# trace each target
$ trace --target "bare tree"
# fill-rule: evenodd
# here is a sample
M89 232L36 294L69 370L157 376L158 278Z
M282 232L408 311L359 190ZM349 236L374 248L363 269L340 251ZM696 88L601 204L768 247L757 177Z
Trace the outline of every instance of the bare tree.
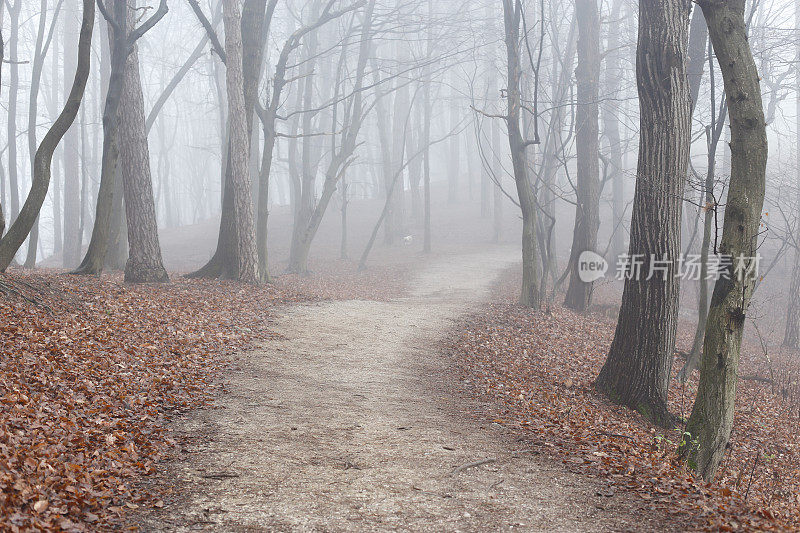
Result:
M541 301L541 297L539 284L540 270L537 247L537 205L533 184L530 179L526 153L527 147L539 140L524 140L520 125L522 107L521 86L521 50L520 27L523 14L521 0L503 0L503 7L507 61L508 85L506 95L508 103L507 113L504 117L507 127L513 170L523 222L522 249L523 275L520 304L527 307L539 308Z
M599 108L599 85L600 63L599 40L599 13L596 0L576 0L576 17L578 28L578 41L577 45L578 65L576 70L577 84L577 112L576 117L577 167L576 211L570 263L570 281L565 300L565 306L577 311L586 311L591 303L593 284L582 281L579 274L579 255L586 251L596 252L598 231L600 222L599 207L599 132L598 128Z
M34 157L32 188L19 215L0 242L0 271L5 271L12 261L16 253L30 232L38 216L47 193L51 176L51 163L54 151L77 115L83 98L90 70L91 44L95 15L95 7L94 0L83 0L83 16L78 45L78 66L71 91L61 113L43 139Z
M81 223L81 176L80 165L82 159L84 167L87 163L86 159L81 157L81 133L84 121L80 120L81 124L73 124L64 137L63 159L64 189L63 232L64 230L62 266L66 268L74 268L79 264L82 240ZM77 62L77 55L75 50L67 45L67 41L76 33L79 22L72 7L76 0L67 0L67 8L64 15L63 38L64 61L63 68L65 91L69 89L66 86L76 70Z
M100 186L97 198L96 214L90 244L82 262L74 272L76 274L99 274L103 269L111 234L110 226L117 175L117 167L119 152L119 107L123 92L127 60L132 48L140 38L156 24L168 11L166 0L161 0L159 7L153 15L136 28L128 28L128 5L126 0L113 0L112 10L108 11L102 0L97 0L98 7L113 31L113 42L111 48L111 72L103 115L103 150Z
M35 46L33 56L28 116L28 130L27 134L31 168L33 169L37 143L37 132L38 104L44 61L51 43L63 0L59 1L55 8L49 31L47 29L47 20L48 0L41 0L40 7L39 21ZM37 219L30 234L26 258L24 265L27 269L35 267L39 237L39 224Z
M120 139L119 170L122 180L125 200L124 204L129 246L129 254L125 267L124 281L137 283L148 282L165 282L169 280L167 273L163 265L159 241L150 165L150 153L148 145L144 112L144 100L139 69L138 46L134 43L128 56L119 111L120 115L119 135ZM128 0L130 7L128 11L128 27L134 27L136 11L136 0Z
M608 151L609 169L611 173L613 226L613 232L611 250L611 257L617 257L625 251L625 235L621 225L626 211L625 206L625 190L622 145L622 140L620 132L620 119L621 107L619 101L622 95L621 87L623 80L623 71L621 67L623 44L618 26L623 19L623 0L614 0L611 7L608 25L607 50L605 54L604 81L604 94L606 98L602 105L602 123L603 133Z
M6 2L10 18L10 30L8 43L9 83L8 121L7 126L8 150L9 195L10 199L10 222L14 221L19 213L19 183L16 140L17 134L17 111L19 87L19 41L20 15L22 4L21 0L14 0L14 3Z
M639 37L637 51L637 76L640 101L640 145L636 187L632 214L628 269L617 326L608 357L596 381L596 387L614 401L635 409L657 424L669 425L674 421L667 408L667 392L673 358L678 312L679 283L675 272L680 251L680 227L682 200L689 155L691 107L686 68L690 5L682 0L665 0L658 2L640 2Z
M789 300L783 342L783 346L795 349L800 348L800 246L795 251L794 262L789 290ZM798 146L800 146L800 39L797 38L795 64L795 83L797 116L796 123L796 137ZM797 208L800 212L800 149L798 149L796 159L796 183L797 191L796 196ZM800 1L795 1L795 27L800 30ZM799 224L795 238L796 242L800 242L800 226Z
M309 251L331 199L337 188L342 175L349 165L357 144L358 137L367 109L363 102L363 91L365 71L371 45L371 29L374 1L370 1L364 19L362 37L359 53L355 82L338 146L333 152L326 168L322 190L318 200L314 200L314 190L317 174L306 167L301 186L301 204L299 216L295 219L288 271L302 273L307 272ZM361 2L339 10L331 10L332 1L309 28L314 29L362 6ZM311 133L308 129L310 123L305 123L304 132ZM305 164L309 165L309 154L305 154Z
M225 30L226 78L228 106L230 145L230 173L233 219L237 222L234 226L236 268L234 279L254 284L259 281L255 231L248 165L250 141L245 103L245 85L243 69L242 20L240 9L240 0L223 0L223 18Z
M732 258L726 274L715 283L706 330L699 389L691 415L687 424L684 451L688 456L690 466L706 480L712 479L722 459L730 437L733 421L739 358L745 319L757 276L755 271L759 231L764 197L768 147L759 76L750 47L744 15L746 0L730 0L723 3L711 0L701 0L697 3L703 10L709 29L709 34L723 77L731 121L731 178L719 252Z

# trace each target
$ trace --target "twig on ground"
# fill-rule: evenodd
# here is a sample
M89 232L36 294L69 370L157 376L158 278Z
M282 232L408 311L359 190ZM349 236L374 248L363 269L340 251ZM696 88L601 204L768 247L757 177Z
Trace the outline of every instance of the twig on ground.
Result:
M482 460L474 462L459 466L452 470L450 475L455 475L467 469L476 467L496 462L496 458L487 458Z

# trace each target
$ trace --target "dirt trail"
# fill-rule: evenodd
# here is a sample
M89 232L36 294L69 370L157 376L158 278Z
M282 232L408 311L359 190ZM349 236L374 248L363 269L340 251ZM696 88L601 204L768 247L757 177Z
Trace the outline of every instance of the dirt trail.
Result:
M180 422L178 430L199 437L173 469L173 481L183 500L141 523L144 530L285 531L490 531L507 530L592 531L650 529L646 522L634 522L624 501L596 495L602 486L532 455L506 429L470 412L479 407L456 390L445 356L437 352L436 343L452 325L452 321L484 298L497 274L518 260L515 249L499 248L486 253L438 259L419 273L407 298L387 303L367 301L328 302L285 309L274 327L284 338L239 356L239 369L231 374L218 409L201 411ZM487 459L495 461L458 470L458 468Z

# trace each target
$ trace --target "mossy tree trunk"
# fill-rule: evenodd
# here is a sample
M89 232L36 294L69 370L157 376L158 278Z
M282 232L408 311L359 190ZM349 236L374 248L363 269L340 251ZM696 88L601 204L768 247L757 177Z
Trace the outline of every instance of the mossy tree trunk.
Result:
M731 123L731 177L719 252L733 259L728 274L717 281L713 291L706 330L698 393L686 430L688 443L683 450L692 468L706 480L712 479L723 457L732 429L740 350L745 318L757 277L755 271L759 229L765 190L765 177L768 148L759 77L749 44L744 16L745 0L699 0L709 28L709 33L724 80Z

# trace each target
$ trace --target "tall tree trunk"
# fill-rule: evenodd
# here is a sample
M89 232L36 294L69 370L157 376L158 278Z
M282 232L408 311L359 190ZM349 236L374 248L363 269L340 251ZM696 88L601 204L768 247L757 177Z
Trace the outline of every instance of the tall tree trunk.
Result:
M124 87L125 73L128 54L138 39L158 22L168 11L166 0L162 0L154 14L135 28L128 27L128 5L126 0L114 0L112 9L107 13L103 13L113 33L111 41L110 75L103 115L103 149L100 184L91 241L83 260L74 273L85 275L99 274L103 269L113 232L112 215L116 207L120 214L122 204L114 201L115 190L119 177L117 172L119 151L119 127L120 123L119 106Z
M607 44L606 63L604 71L604 93L606 100L603 104L602 119L603 135L606 139L611 176L612 198L612 230L611 257L618 257L625 252L625 234L623 226L623 221L625 214L625 177L623 164L622 143L620 132L620 119L623 79L623 69L621 68L622 54L619 24L623 21L622 10L623 0L614 0L610 13Z
M599 48L599 14L596 0L576 0L576 17L578 28L578 66L576 70L577 86L576 138L577 148L577 183L576 212L570 263L571 275L565 302L566 307L581 312L586 311L591 303L593 283L581 280L579 273L579 255L586 251L596 252L599 223L599 143L598 114L600 57Z
M788 298L787 314L783 342L783 346L794 349L800 348L800 248L796 248ZM797 146L800 147L800 39L796 43L795 73L796 79L795 83L796 121L796 132ZM796 195L796 209L795 216L798 221L798 227L794 242L800 242L800 148L796 152L796 183L798 188ZM800 1L795 1L795 27L800 29Z
M81 177L79 163L82 159L80 137L83 119L80 124L73 124L64 137L63 161L64 187L64 222L63 226L64 236L63 241L64 245L62 265L65 268L75 268L80 260L82 236L80 232L81 206ZM68 40L77 32L78 20L72 5L75 0L66 0L68 9L65 10L63 43L64 57L63 75L66 91L75 71L77 63L77 55L75 50L68 44Z
M33 56L32 71L28 115L28 129L27 133L29 153L31 168L31 176L34 175L35 154L37 147L37 127L39 94L45 59L55 30L62 3L60 0L55 8L49 31L47 29L47 14L48 4L47 0L41 0L40 7L40 14L36 41ZM37 253L39 245L39 222L37 217L29 237L29 241L25 263L25 268L34 268L36 264Z
M496 184L493 188L492 208L493 220L493 235L492 242L499 243L503 240L503 225L504 221L503 208L506 199L503 192ZM491 127L492 131L492 156L493 174L499 179L503 175L502 170L501 156L505 151L502 144L503 126L497 121L492 121Z
M0 242L0 271L5 271L13 259L17 251L29 233L40 211L48 190L50 179L50 167L54 151L76 117L83 98L90 70L91 42L95 16L94 7L94 0L83 0L83 16L78 45L78 66L71 91L61 113L43 139L35 155L31 190L19 215Z
M33 176L34 161L37 148L37 134L38 102L44 62L44 44L48 4L47 0L41 0L40 5L39 20L33 56L28 115L28 126L27 131L28 149L30 160L31 176ZM36 263L37 249L39 238L39 222L38 215L29 236L26 258L24 264L25 268L34 268Z
M614 401L637 410L655 423L669 426L674 420L667 409L667 393L674 352L678 313L679 283L675 274L680 246L681 208L689 156L691 107L686 68L690 4L682 0L641 0L639 6L639 32L637 52L637 76L640 101L640 148L632 218L629 257L633 258L627 273L616 331L607 359L596 381L596 387ZM640 272L636 266L643 263Z
M405 117L411 113L410 107L408 85L403 79L399 77L393 104L392 151L392 175L396 175L397 169L405 165L405 155L411 148L409 144L411 136L407 123L399 117ZM402 170L400 177L392 180L396 189L392 194L393 238L400 243L405 235L404 227L405 221L405 180ZM408 55L402 43L397 43L400 48L398 54L400 66L407 64Z
M124 84L125 68L128 51L127 0L113 0L110 14L118 28L109 27L109 31L113 32L110 63L111 70L103 114L103 149L100 184L96 199L96 213L89 247L81 263L73 273L79 274L92 275L100 274L105 265L106 257L112 235L112 214L114 210L114 190L116 186L119 145L118 133L119 127L119 106Z
M558 274L557 256L550 228L555 228L556 220L556 177L569 139L563 132L565 114L572 101L572 78L577 47L577 22L573 16L569 24L569 28L563 52L560 51L561 61L553 61L552 70L552 93L554 97L554 104L550 114L541 167L542 191L542 198L541 202L543 214L542 219L549 225L545 227L544 243L547 247L542 254L544 260L548 262L545 269L551 276L554 290L559 283ZM559 32L560 26L556 21L558 6L554 3L551 7L551 30L554 35L553 40L560 40ZM542 275L542 289L546 288L547 280Z
M53 222L54 244L53 253L58 254L63 252L62 205L62 198L61 169L60 165L61 159L60 155L54 155L53 166ZM53 41L53 52L51 64L50 97L50 102L48 106L48 113L52 116L56 116L58 107L60 73L59 64L60 60L59 39L55 38Z
M230 127L230 177L235 239L235 248L237 263L236 279L248 283L258 283L259 281L253 210L248 169L250 138L248 131L248 117L245 104L245 85L243 69L242 22L240 10L240 0L223 0L223 17L225 29L226 73L226 84L228 99L228 112Z
M527 143L523 138L520 126L522 103L521 93L520 28L522 12L521 0L503 0L508 81L507 96L508 107L506 119L513 170L523 222L522 247L522 262L523 278L519 304L526 307L539 308L541 301L541 297L539 284L540 266L538 262L536 222L537 218L535 192L529 176L526 153Z
M138 48L135 44L128 56L120 108L120 144L119 169L123 182L129 251L124 277L125 281L134 283L155 282L167 282L169 278L163 264L158 234L155 206L153 195L149 148L145 125L144 102L139 69ZM136 0L129 0L131 8L128 12L128 26L134 26Z
M690 29L688 56L687 75L690 89L691 105L692 113L694 113L699 95L700 88L704 71L708 36L708 31L705 19L701 9L695 9L692 15Z
M2 206L5 200L4 196L4 186L5 178L1 162L0 165L0 237L1 239L5 231L5 217ZM2 86L2 67L5 57L5 47L2 35L3 9L0 5L0 89Z
M420 186L422 181L423 165L423 158L415 158L409 165L409 182L411 194L411 216L414 228L418 230L422 225L422 200L420 190ZM423 148L424 127L423 123L424 117L424 112L423 105L414 105L414 126L409 133L409 153L416 153Z
M300 157L301 161L299 197L293 225L288 272L306 274L308 270L308 257L309 249L306 245L304 235L313 214L315 203L317 176L317 169L316 164L319 147L318 140L311 136L315 113L307 112L301 115L301 127L303 136ZM318 38L315 32L304 42L303 51L304 63L301 75L303 79L302 88L302 105L304 109L310 109L314 107L315 95L313 72L315 67L318 44ZM319 16L320 8L320 2L316 0L312 5L312 20Z
M706 128L708 143L707 171L703 189L703 206L701 210L704 218L700 260L700 286L698 298L698 319L693 344L686 363L679 373L678 378L684 383L697 366L701 358L704 337L707 324L709 285L708 277L710 252L712 232L718 207L714 195L717 145L721 136L727 114L727 108L723 107L720 111L720 116L716 118L716 80L713 65L713 51L710 41L708 45L709 73L711 89L711 96L712 124ZM697 12L702 13L698 7Z
M234 217L240 214L246 214L235 208L231 161L231 119L228 115L227 122L227 139L223 141L222 202L219 233L215 252L211 259L198 271L191 273L188 277L230 278L243 280L239 268L242 261L239 238L241 222ZM249 162L249 150L258 86L261 74L264 43L262 32L265 20L265 12L267 0L246 0L240 17L240 27L237 32L241 40L239 53L240 63L234 67L241 70L244 99L245 122L247 137L247 153ZM227 69L231 60L225 50L218 50L225 63ZM248 183L246 195L252 198L249 174L246 178ZM223 100L227 100L230 95L226 92L220 92ZM230 110L231 105L228 101L223 107ZM252 204L250 209L251 223L253 216L253 209ZM236 6L238 14L240 1ZM244 195L244 191L239 191L239 195ZM225 122L223 113L221 120ZM253 240L255 244L255 234Z
M432 118L431 89L431 67L427 63L423 72L424 85L423 90L423 102L424 108L422 142L424 147L423 158L423 253L428 254L432 252L431 219L430 146L431 137L430 130ZM433 53L433 25L429 25L427 34L426 59L429 63ZM427 4L429 20L433 18L433 0L428 0Z
M393 180L393 171L395 167L394 154L392 149L391 136L393 121L397 121L397 116L391 115L389 111L395 95L390 89L384 91L380 91L376 96L376 108L377 118L376 122L380 152L382 182L381 187L384 194L387 198L392 197L390 187ZM388 204L388 210L384 226L384 244L389 245L394 244L394 240L397 233L395 229L394 202ZM380 83L380 71L376 60L372 57L372 66L376 84Z
M461 135L455 134L450 137L449 145L448 184L448 203L453 204L458 202L459 198L460 158L460 151ZM449 104L449 130L454 131L461 119L459 107L459 95L456 88L459 84L454 73L452 77Z
M729 0L724 2L701 0L697 3L702 7L708 25L710 38L723 76L731 123L731 176L719 253L733 259L726 275L716 282L710 307L706 332L699 389L686 431L690 435L689 442L697 440L697 446L689 446L689 464L706 480L712 479L724 454L732 427L740 350L745 318L757 277L757 252L759 228L765 191L765 179L768 148L759 77L749 44L744 16L745 0Z
M13 222L17 217L20 209L18 168L16 139L17 139L17 104L19 96L19 56L18 49L20 22L21 0L16 0L8 5L11 30L9 36L8 46L9 74L9 94L7 130L8 148L8 168L9 180L10 214L9 221Z

